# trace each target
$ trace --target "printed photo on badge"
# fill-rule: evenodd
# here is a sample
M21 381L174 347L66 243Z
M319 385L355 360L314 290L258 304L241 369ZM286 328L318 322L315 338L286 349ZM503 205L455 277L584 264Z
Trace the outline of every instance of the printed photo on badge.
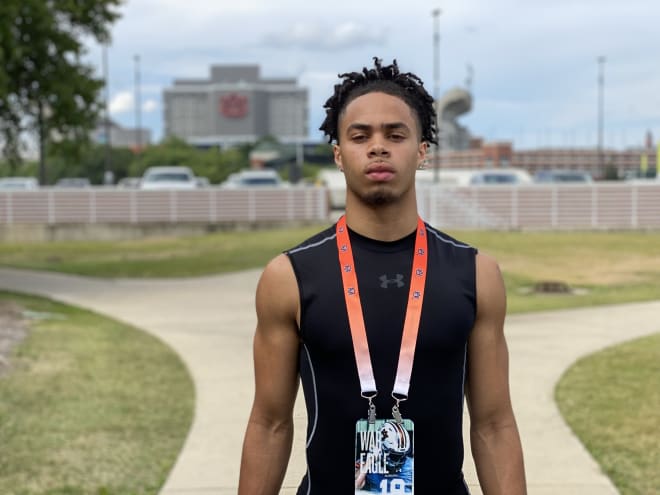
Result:
M393 419L378 419L372 424L365 419L356 422L355 459L355 494L409 494L414 493L414 426L412 420L404 419L399 423Z

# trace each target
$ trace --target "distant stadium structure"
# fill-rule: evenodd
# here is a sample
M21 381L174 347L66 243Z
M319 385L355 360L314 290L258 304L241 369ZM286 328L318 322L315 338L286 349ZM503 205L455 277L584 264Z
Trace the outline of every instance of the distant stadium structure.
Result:
M436 111L439 117L439 142L441 150L449 150L456 151L469 149L471 145L471 136L469 130L457 122L460 116L470 112L472 108L472 94L467 90L459 87L455 87L447 91L440 99L436 101Z

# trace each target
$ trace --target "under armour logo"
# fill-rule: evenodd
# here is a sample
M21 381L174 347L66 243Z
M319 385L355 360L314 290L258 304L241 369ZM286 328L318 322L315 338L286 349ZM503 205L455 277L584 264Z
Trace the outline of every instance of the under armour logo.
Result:
M341 249L342 252L346 252L348 249L347 245L343 244L345 245L342 245L340 249Z
M413 296L414 299L419 299L421 296L421 292L419 291L414 291Z
M351 265L345 265L344 267L344 271L347 273L351 272L352 270L352 269Z
M382 275L378 278L381 282L380 287L384 289L388 288L390 284L396 284L396 288L401 288L405 286L404 281L403 283L404 277L402 274L396 274L394 279L388 279L387 275Z
M418 268L417 270L416 268L416 275L418 276L422 276L424 272L422 269Z
M420 255L424 255L425 253L424 249L420 248L419 250L418 248L417 254Z
M351 287L349 287L347 293L348 291L348 295L352 296L356 294L356 292L355 288Z

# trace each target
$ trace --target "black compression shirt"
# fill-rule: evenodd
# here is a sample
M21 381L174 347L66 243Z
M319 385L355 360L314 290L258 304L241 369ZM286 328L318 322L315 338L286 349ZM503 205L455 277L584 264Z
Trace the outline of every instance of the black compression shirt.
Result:
M401 404L401 413L415 422L415 489L418 494L468 495L462 474L463 452L462 426L467 338L474 324L476 311L475 262L476 250L428 226L429 255L425 296L408 399ZM366 417L368 403L361 396L339 269L334 225L287 252L297 277L301 301L301 333L300 372L308 412L307 453L308 470L298 490L299 495L349 494L354 492L354 436L356 420ZM379 394L374 401L379 417L390 418L393 402L390 396L395 378L408 293L415 233L395 242L374 241L350 231L373 369Z

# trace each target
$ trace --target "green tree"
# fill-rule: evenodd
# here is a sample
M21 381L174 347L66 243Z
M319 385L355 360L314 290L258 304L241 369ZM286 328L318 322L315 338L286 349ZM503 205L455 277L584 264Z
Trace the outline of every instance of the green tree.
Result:
M94 184L103 184L106 165L106 152L111 162L116 181L128 175L128 169L135 155L129 148L119 148L115 147L108 149L101 145L89 142L85 143L70 141L62 141L50 146L47 155L48 165L47 182L52 183L63 177L86 177Z
M110 40L110 25L120 16L116 10L123 0L1 0L0 5L0 129L6 158L15 167L21 160L21 139L27 132L37 137L40 147L40 180L46 182L45 149L49 137L65 138L77 142L87 141L89 132L96 124L102 105L99 92L104 83L93 75L93 67L82 62L81 57L87 52L81 40L88 36L103 44Z
M206 149L199 149L187 144L184 140L174 137L170 137L158 145L150 146L140 153L132 162L129 168L129 175L138 177L142 175L147 168L153 166L189 166L197 176L206 177L213 183L219 183L223 181L231 174L249 166L247 148L234 148L226 150L220 150L216 148Z

